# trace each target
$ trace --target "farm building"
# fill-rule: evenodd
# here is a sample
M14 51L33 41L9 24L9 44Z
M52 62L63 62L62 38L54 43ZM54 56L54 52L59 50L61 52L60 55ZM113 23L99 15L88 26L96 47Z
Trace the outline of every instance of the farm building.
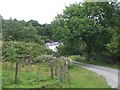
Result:
M54 51L55 52L57 52L57 47L61 44L58 42L49 42L51 43L46 43L45 46L50 49Z

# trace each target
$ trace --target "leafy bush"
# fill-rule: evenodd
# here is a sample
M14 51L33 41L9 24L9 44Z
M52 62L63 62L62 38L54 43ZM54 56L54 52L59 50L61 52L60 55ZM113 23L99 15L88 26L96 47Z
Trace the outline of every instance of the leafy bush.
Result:
M79 55L73 55L68 57L73 60L78 61L84 60L84 57L82 57Z
M35 43L29 42L30 43L20 42L15 41L17 42L11 41L6 41L8 42L4 42L3 45L3 54L4 60L10 61L14 59L15 61L18 57L18 55L29 55L33 58L43 54L52 54L52 51L48 49L45 48L45 46Z
M34 62L44 62L52 60L54 60L55 57L51 55L40 55L42 56L38 56L34 58Z

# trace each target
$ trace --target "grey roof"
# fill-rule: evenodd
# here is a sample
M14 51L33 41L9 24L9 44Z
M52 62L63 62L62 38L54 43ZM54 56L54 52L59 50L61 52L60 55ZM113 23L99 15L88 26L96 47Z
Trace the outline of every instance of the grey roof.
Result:
M59 42L50 42L52 43L47 43L44 45L48 46L52 46L59 45Z

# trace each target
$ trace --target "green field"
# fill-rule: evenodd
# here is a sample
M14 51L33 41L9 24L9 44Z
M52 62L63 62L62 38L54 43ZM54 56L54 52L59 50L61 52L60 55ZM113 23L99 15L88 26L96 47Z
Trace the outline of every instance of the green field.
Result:
M2 73L2 80L3 80L2 84L2 88L39 88L43 87L48 88L108 88L111 86L108 86L105 80L100 76L99 76L92 72L88 70L81 68L82 67L72 66L69 70L69 74L67 74L63 82L61 83L57 77L54 77L54 79L51 79L50 76L50 69L47 64L43 64L39 65L40 70L38 79L36 79L37 75L37 71L38 65L32 65L32 67L27 70L27 67L24 67L20 69L18 75L18 80L16 84L14 81L14 65L12 64L7 63L3 63L2 68L3 68Z

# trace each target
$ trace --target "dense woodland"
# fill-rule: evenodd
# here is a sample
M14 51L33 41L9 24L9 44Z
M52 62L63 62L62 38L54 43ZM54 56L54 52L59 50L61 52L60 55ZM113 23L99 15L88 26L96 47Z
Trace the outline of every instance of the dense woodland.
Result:
M66 7L63 11L63 14L58 14L51 23L52 24L39 24L38 21L34 20L27 21L14 19L11 18L8 20L3 19L2 23L2 27L3 45L3 59L6 60L16 60L17 56L26 54L32 56L30 57L34 58L39 55L46 54L52 54L54 53L50 50L45 48L45 43L55 41L61 42L64 44L60 46L59 45L57 55L69 56L72 55L79 55L86 58L87 61L96 60L109 63L117 63L118 59L119 57L120 59L120 4L115 2L105 2L99 3L94 2L90 3L86 2L84 3L76 3Z

